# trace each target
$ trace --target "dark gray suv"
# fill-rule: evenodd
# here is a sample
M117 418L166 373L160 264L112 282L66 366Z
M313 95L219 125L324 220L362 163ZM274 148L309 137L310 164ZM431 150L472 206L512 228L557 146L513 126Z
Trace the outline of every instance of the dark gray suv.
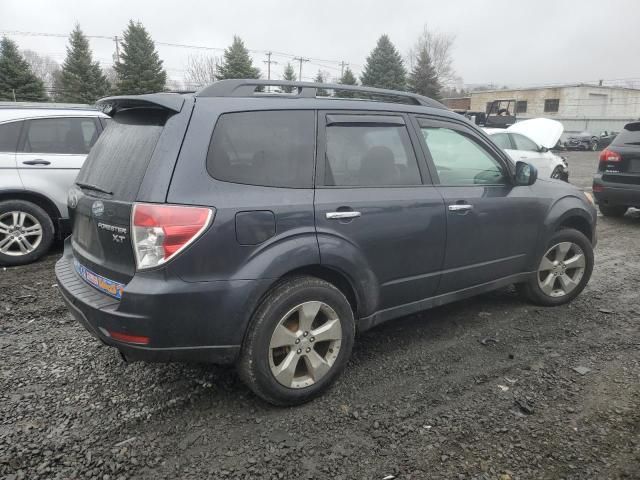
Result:
M552 306L568 302L583 290L592 273L596 215L591 198L565 182L538 179L535 169L521 161L514 167L501 149L471 123L432 100L409 93L338 85L250 80L220 81L192 95L160 94L106 98L98 106L113 119L92 150L68 198L74 231L56 268L60 290L74 316L101 341L118 349L127 360L180 360L235 363L242 378L256 394L276 405L304 403L321 392L343 371L351 352L355 333L392 319L515 283L532 302ZM269 93L275 85L293 93Z

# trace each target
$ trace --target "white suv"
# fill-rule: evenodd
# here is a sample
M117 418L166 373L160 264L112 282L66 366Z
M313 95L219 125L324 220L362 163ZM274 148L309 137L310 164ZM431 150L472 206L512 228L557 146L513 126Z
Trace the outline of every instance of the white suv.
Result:
M62 238L69 232L67 204L67 193L91 148L106 125L107 116L87 106L58 108L47 105L28 106L19 104L5 104L0 106L0 265L20 265L34 261L46 253L55 237Z

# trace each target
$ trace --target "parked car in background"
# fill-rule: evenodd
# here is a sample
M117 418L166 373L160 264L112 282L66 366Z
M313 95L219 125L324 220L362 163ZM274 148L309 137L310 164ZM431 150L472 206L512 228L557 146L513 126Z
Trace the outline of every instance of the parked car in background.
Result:
M629 207L635 207L640 208L640 121L627 124L608 147L600 153L598 170L594 177L592 189L602 215L618 217L623 216Z
M576 133L567 133L562 137L560 145L563 149L572 150L597 151L599 147L598 144L598 137L587 131Z
M69 233L67 203L67 193L91 148L104 128L107 116L89 107L75 108L60 108L47 105L10 105L0 106L0 265L22 265L36 260L46 253L55 237L62 238Z
M113 119L85 162L69 198L74 228L55 270L60 292L75 318L102 342L118 349L127 360L185 360L235 364L242 379L259 396L277 405L301 404L320 394L338 377L348 362L357 330L362 331L395 318L515 283L531 302L548 306L563 305L577 296L587 284L593 268L596 212L589 195L566 183L538 178L536 168L523 161L513 162L480 129L434 100L410 93L355 86L260 80L221 80L193 95L157 94L108 98L98 103ZM318 91L345 90L369 100L318 96ZM265 95L257 91L271 85L292 89L296 94Z
M525 161L537 167L539 178L551 178L568 181L569 175L567 159L548 150L556 145L563 131L562 123L553 120L541 118L519 122L506 129L485 129L493 141L504 150L514 162Z
M598 145L598 149L603 149L610 145L611 143L615 138L618 134L620 132L602 131L597 141Z

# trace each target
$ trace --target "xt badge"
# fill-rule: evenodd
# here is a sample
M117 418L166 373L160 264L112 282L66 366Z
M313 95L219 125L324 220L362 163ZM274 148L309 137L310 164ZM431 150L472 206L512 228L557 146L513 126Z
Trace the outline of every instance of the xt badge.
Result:
M127 230L125 227L121 227L103 223L104 222L99 222L97 225L100 229L108 231L112 233L112 241L116 243L123 243L126 237Z

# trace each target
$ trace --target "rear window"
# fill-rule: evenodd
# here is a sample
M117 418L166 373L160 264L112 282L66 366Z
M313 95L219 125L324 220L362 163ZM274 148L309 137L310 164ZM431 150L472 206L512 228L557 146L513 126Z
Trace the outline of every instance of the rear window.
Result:
M77 182L92 185L112 193L115 198L128 201L135 200L144 175L168 116L167 111L152 109L130 109L117 113L94 145L77 178Z
M627 124L623 130L618 134L612 142L612 145L616 145L620 146L625 145L640 145L640 122L636 123Z
M216 124L207 155L207 169L210 175L218 180L236 183L277 187L300 188L311 188L313 181L313 170L315 143L315 120L313 111L258 111L250 112L229 113L222 115Z

